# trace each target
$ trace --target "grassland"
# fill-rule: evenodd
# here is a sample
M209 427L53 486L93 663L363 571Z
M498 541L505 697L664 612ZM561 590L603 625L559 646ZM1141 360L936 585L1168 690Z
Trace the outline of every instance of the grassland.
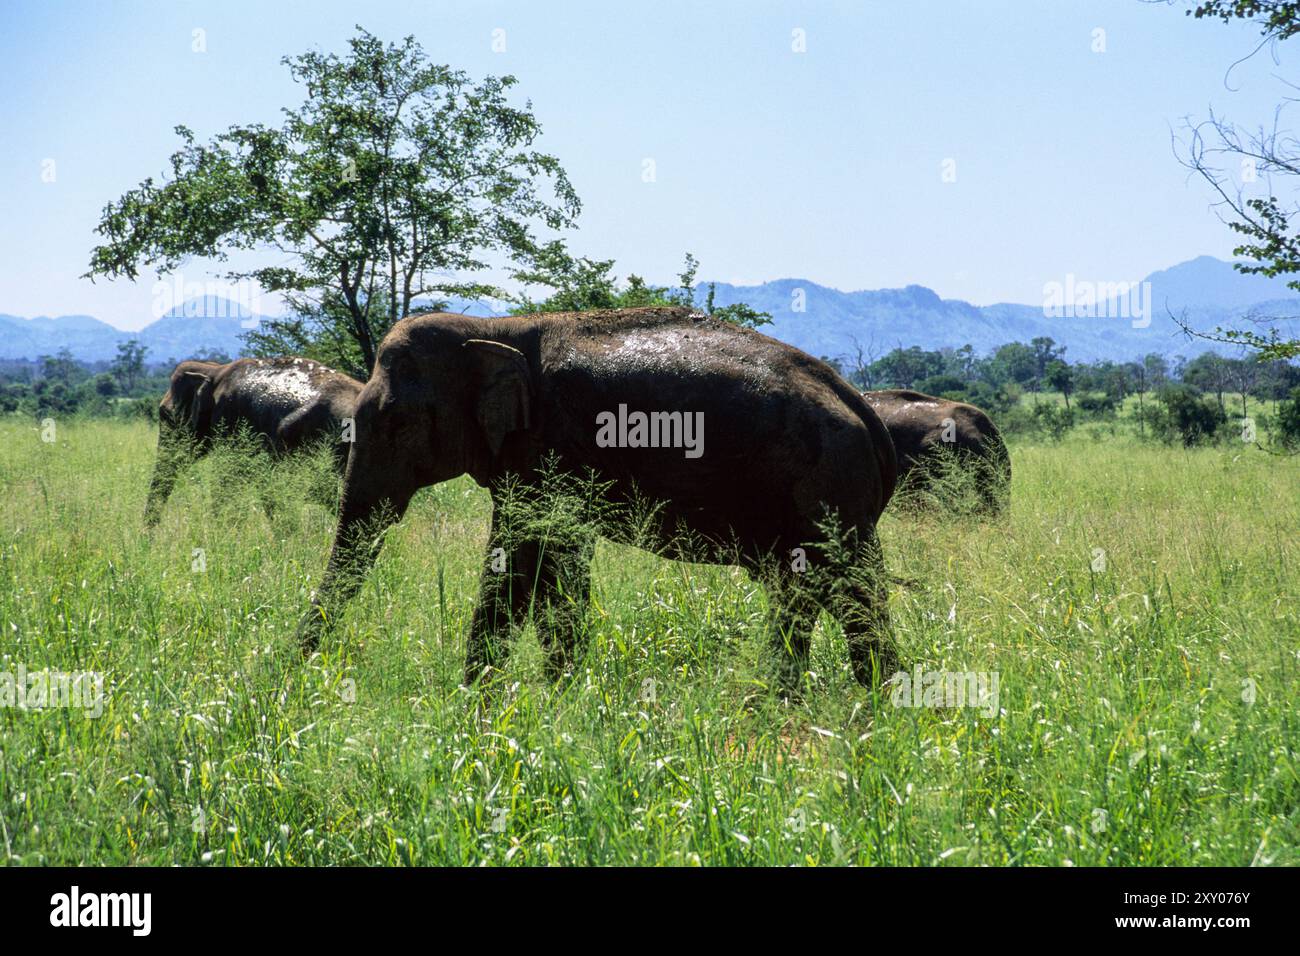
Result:
M1060 445L1013 444L1014 504L1002 522L888 514L882 524L897 641L904 661L930 669L998 673L998 710L898 707L852 682L837 625L823 617L814 641L815 688L803 703L785 705L765 689L764 594L738 570L673 563L603 543L597 555L590 649L582 673L561 692L545 682L535 637L522 634L494 708L457 686L489 511L485 494L465 479L422 492L322 655L303 663L290 638L331 539L332 515L307 495L321 464L248 467L227 456L191 471L152 534L140 527L155 433L146 423L62 422L51 444L28 419L0 421L0 671L51 669L102 673L106 697L97 720L75 709L0 709L0 853L12 864L815 864L1300 864L1300 463L1247 447L1183 450L1076 432Z

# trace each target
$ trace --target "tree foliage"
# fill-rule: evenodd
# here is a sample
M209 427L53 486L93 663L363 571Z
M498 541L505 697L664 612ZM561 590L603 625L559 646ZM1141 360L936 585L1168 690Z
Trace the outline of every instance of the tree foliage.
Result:
M1291 132L1279 126L1283 108L1279 104L1271 126L1248 131L1212 113L1207 121L1187 124L1182 161L1210 185L1229 228L1243 238L1232 252L1246 261L1233 264L1241 273L1288 277L1288 287L1300 292L1300 237L1291 226L1300 205L1273 190L1274 183L1286 183L1286 177L1300 176L1300 143ZM1265 40L1278 44L1300 33L1300 3L1277 0L1204 0L1185 12L1196 19L1239 20L1257 23ZM1213 332L1193 329L1182 319L1176 319L1186 333L1251 350L1266 359L1293 359L1300 355L1300 340L1284 337L1275 326L1259 330L1217 327ZM1228 170L1241 169L1241 179L1248 183L1259 180L1268 183L1269 194L1251 196Z
M557 240L547 244L536 258L534 268L517 272L517 278L529 284L554 290L540 301L523 296L511 312L518 314L577 311L654 306L676 306L701 309L706 313L720 319L751 328L770 323L772 316L741 302L719 307L715 302L715 286L711 283L701 303L695 283L699 262L690 252L686 253L683 270L676 287L656 286L631 273L623 284L614 273L615 261L572 256L561 242Z
M1289 0L1204 0L1186 13L1198 19L1207 18L1217 18L1226 23L1235 20L1248 20L1260 25L1262 34L1270 39L1284 40L1300 32L1300 3Z
M138 381L144 376L145 368L144 361L149 349L141 344L138 339L130 339L118 344L116 356L111 365L111 372L125 392L133 392Z
M301 105L284 109L281 126L233 126L203 144L184 125L175 128L183 144L170 158L170 172L161 182L150 178L105 207L97 231L104 241L93 250L88 276L135 277L142 264L171 272L191 256L227 262L232 253L269 250L277 253L277 264L226 272L227 279L256 281L264 290L282 294L297 318L262 331L255 343L317 335L349 345L368 372L383 333L429 297L501 295L500 289L472 278L494 266L509 269L531 261L540 248L537 228L556 230L571 226L581 206L558 160L533 148L541 129L528 104L519 109L507 101L514 77L490 77L475 83L464 72L429 63L414 36L389 45L358 27L346 56L310 52L281 60L307 94Z

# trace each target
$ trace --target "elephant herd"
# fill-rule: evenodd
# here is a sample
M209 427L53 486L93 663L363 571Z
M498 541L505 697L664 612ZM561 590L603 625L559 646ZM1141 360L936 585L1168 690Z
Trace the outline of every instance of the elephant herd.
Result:
M160 407L159 451L146 507L146 524L155 524L180 470L234 428L247 428L277 457L327 442L342 478L337 527L325 575L298 627L300 640L309 652L362 584L381 546L383 531L401 519L416 490L468 474L493 497L491 530L467 644L465 682L473 685L504 663L510 630L532 617L553 679L572 671L580 650L595 542L601 536L679 559L744 566L769 595L769 633L779 685L795 692L807 668L811 632L821 609L842 624L855 678L866 685L887 679L898 667L889 627L884 562L875 526L898 487L924 484L930 459L947 451L978 474L977 489L990 512L1006 505L1011 470L1001 435L983 411L911 391L859 392L825 363L763 334L681 308L640 308L499 318L436 313L404 318L383 338L369 382L362 384L307 358L243 359L224 365L190 361L177 366ZM558 480L568 498L566 528L528 517Z

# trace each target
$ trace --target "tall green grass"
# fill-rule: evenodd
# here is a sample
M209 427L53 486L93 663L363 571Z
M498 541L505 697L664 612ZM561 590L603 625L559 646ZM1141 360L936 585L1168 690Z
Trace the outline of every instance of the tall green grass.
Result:
M735 569L677 564L603 542L596 555L590 648L580 674L562 690L545 682L535 637L522 634L492 707L458 687L489 512L486 495L465 478L421 493L322 654L304 664L292 643L293 627L322 571L334 517L317 502L321 463L268 465L220 455L186 474L152 534L140 521L156 439L147 424L63 422L52 445L25 419L0 422L0 669L99 671L107 683L103 714L0 708L0 858L23 864L1209 864L1300 864L1300 495L1300 463L1247 448L1187 450L1070 438L1058 446L1014 445L1011 512L999 521L889 513L880 531L892 575L891 611L902 660L927 670L998 672L1000 711L902 707L853 683L838 626L823 616L813 643L814 690L799 704L783 704L768 689L763 591Z

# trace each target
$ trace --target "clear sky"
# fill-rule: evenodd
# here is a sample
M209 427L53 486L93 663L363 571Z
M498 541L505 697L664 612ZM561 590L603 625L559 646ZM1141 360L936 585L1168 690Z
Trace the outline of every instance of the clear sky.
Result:
M661 282L672 279L687 249L700 258L702 278L743 283L795 276L846 290L920 284L976 303L1041 301L1043 285L1071 273L1094 280L1128 281L1202 253L1229 257L1233 237L1212 212L1206 187L1178 165L1169 140L1184 118L1221 110L1239 121L1265 122L1284 91L1267 50L1228 72L1258 44L1252 27L1192 21L1176 7L1131 0L896 0L890 3L778 2L372 2L91 2L7 0L0 8L0 102L5 144L0 151L0 312L22 315L88 313L127 329L149 322L153 276L136 283L82 280L100 208L144 177L161 173L181 122L204 138L234 123L278 122L278 107L302 99L278 58L313 48L342 51L355 23L388 40L415 33L431 57L478 75L513 73L544 127L540 146L561 158L585 204L570 246ZM657 182L641 181L645 158L656 163ZM492 52L496 29L505 30L506 52ZM804 30L806 53L792 50L794 30ZM944 161L955 160L956 182L943 182ZM192 51L195 29L204 30L206 52ZM186 280L205 278L202 262L185 269ZM55 160L55 182L41 180L48 159ZM1094 52L1097 28L1105 30L1105 52Z

